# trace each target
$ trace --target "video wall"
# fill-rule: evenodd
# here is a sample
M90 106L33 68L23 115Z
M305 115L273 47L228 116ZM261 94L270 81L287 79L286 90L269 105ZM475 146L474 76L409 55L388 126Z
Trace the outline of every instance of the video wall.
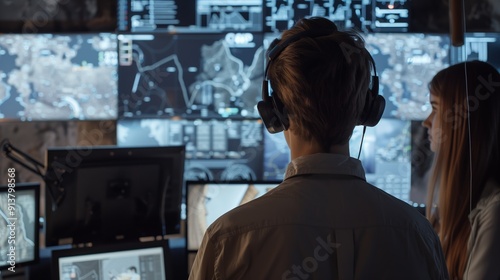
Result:
M216 0L185 0L169 1L120 0L90 2L84 7L74 1L65 1L49 7L21 1L0 3L0 22L5 23L0 35L0 121L30 121L111 120L116 122L118 146L155 146L186 145L185 180L234 181L281 180L290 157L283 134L271 135L266 132L255 107L261 96L260 89L265 67L264 55L270 42L302 17L323 16L335 22L342 28L352 28L361 32L368 49L375 59L380 80L380 92L386 99L387 105L382 121L375 128L368 128L360 154L361 128L356 128L351 140L351 155L355 158L359 154L370 182L411 204L424 204L425 167L431 154L425 152L425 158L416 157L416 151L425 151L427 138L422 132L421 122L430 112L427 84L437 71L457 62L475 59L488 61L500 69L500 16L494 13L500 4L485 0L482 6L491 5L490 13L483 22L475 21L467 30L465 47L452 47L445 26L432 24L435 19L422 1L300 0L246 0L238 1ZM66 15L70 6L81 12L78 17ZM47 17L44 22L34 16L37 9ZM9 9L16 10L24 7L25 12L16 16Z

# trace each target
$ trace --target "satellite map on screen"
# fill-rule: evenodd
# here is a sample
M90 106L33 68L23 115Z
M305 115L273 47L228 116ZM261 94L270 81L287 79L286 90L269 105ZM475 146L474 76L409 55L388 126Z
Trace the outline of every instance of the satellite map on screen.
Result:
M117 128L118 146L165 146L186 145L186 161L184 177L187 180L199 180L210 181L214 180L231 181L238 180L253 181L262 179L263 145L263 126L261 121L256 119L242 120L202 120L138 119L124 119L119 121Z
M103 119L115 119L117 115L117 58L116 35L107 33L98 34L61 35L45 34L14 34L0 35L0 118L19 120L59 120L76 119L80 120Z
M418 34L389 33L385 34L369 34L365 36L367 50L371 53L375 61L380 83L380 93L386 98L386 106L383 117L407 120L423 120L429 115L430 111L428 84L436 73L449 65L449 57L448 53L450 46L449 38L445 36Z

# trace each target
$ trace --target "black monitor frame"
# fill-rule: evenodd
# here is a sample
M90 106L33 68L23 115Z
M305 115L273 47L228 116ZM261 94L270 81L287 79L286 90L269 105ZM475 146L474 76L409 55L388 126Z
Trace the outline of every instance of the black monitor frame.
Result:
M17 197L16 193L20 191L34 191L34 203L35 201L34 210L34 238L33 259L25 261L20 261L16 255L15 266L14 270L22 266L26 266L38 263L39 261L39 254L40 240L39 238L40 226L39 222L40 218L40 183L15 183L14 192L10 194L16 195L15 200ZM0 185L0 194L8 194L8 185ZM0 271L6 270L13 265L8 263L4 265L0 265ZM4 244L7 246L16 246L15 242L12 244ZM16 238L21 238L17 235L16 233ZM17 220L16 224L19 225ZM1 229L4 230L9 230L7 229Z
M48 148L46 156L46 172L48 180L46 190L46 246L70 244L94 244L138 241L143 238L157 237L180 233L180 220L185 154L185 146L151 147L129 147L101 146L99 147L82 147Z

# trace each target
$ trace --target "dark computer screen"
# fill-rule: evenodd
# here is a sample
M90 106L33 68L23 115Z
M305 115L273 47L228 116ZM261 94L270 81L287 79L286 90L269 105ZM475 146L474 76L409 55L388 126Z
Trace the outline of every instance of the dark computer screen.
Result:
M66 32L112 32L116 30L117 12L116 0L103 0L95 1L87 0L83 1L79 0L58 0L54 1L46 0L16 0L14 1L0 1L0 33L43 33Z
M147 280L168 280L172 279L172 268L170 264L170 255L167 241L155 241L151 242L144 242L120 244L96 246L97 247L76 248L52 251L52 280L91 279L123 279L132 280L136 279Z
M206 118L221 117L233 117L258 118L256 104L261 98L260 87L264 70L262 48L262 35L251 33L227 33L225 34L180 34L176 35L162 34L145 34L119 35L119 116L130 118L172 117L176 116L189 118L200 117Z
M125 119L118 121L117 130L118 146L153 146L186 145L186 164L184 176L187 180L222 181L253 181L262 179L262 168L264 143L263 138L263 125L260 119L234 120L229 119L223 120L201 120L140 119L135 120Z
M0 34L0 119L23 120L27 121L36 120L94 120L115 119L117 115L117 52L116 35L109 33L96 33L92 34Z
M93 243L97 244L139 240L144 237L156 237L180 232L180 211L182 195L185 151L184 146L126 148L122 147L104 147L84 147L50 148L47 152L45 166L53 184L47 184L46 193L46 246L70 244Z
M17 267L28 264L36 263L39 259L39 234L40 226L39 222L40 214L39 216L40 183L13 183L10 185L0 186L0 221L1 227L0 242L0 270L12 268L15 272Z

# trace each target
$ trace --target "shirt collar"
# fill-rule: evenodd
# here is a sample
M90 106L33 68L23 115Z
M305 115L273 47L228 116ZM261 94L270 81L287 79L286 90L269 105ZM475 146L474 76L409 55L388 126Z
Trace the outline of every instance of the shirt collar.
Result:
M366 181L365 172L360 161L354 158L345 155L325 153L318 153L316 154L308 155L299 157L290 162L287 167L284 178L285 180L293 176L309 174L325 174L346 175L350 175L358 177Z

